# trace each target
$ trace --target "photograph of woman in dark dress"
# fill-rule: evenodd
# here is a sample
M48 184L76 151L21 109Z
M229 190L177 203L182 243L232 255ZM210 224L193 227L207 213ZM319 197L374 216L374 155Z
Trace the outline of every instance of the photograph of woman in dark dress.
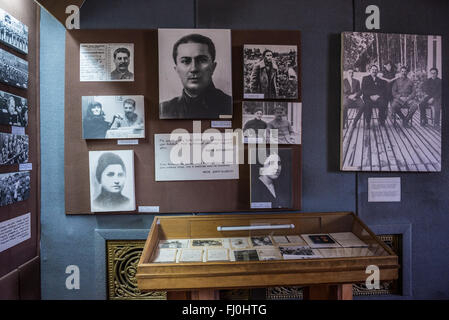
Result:
M121 157L117 154L112 152L104 152L99 156L95 172L95 179L101 189L100 193L92 202L91 212L106 211L130 211L135 210L135 206L130 198L122 194L127 178L127 172L125 164ZM93 187L91 184L91 191Z
M271 153L262 164L258 163L251 165L251 203L271 203L271 208L292 208L292 197L291 192L292 188L291 177L291 149L279 149L277 153Z
M105 114L102 107L101 103L97 102L93 102L87 107L86 114L83 120L83 139L105 139L106 133L110 128L112 124L105 120Z

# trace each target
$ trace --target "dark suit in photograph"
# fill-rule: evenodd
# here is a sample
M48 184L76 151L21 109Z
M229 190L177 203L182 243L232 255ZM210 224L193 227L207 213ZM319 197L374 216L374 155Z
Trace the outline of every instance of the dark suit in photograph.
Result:
M360 109L354 121L355 124L361 116L362 111L368 128L370 125L371 117L373 108L378 108L379 112L379 119L380 125L384 125L387 117L387 101L386 97L387 93L387 82L381 79L377 76L373 78L372 74L367 76L363 77L361 90L362 92L364 104L364 108ZM371 97L377 95L380 97L374 102Z
M356 108L359 110L363 108L363 102L361 98L362 94L359 81L355 79L350 80L346 78L343 83L343 124L345 128L347 126L348 118L348 108ZM348 97L355 94L354 99Z

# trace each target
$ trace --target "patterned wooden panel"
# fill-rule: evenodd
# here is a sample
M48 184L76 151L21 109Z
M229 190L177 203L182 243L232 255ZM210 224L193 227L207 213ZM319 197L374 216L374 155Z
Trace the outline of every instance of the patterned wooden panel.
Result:
M137 267L145 242L144 240L108 240L106 246L107 268L107 280L108 300L166 300L166 292L141 292L137 286L137 281L135 277L137 272Z

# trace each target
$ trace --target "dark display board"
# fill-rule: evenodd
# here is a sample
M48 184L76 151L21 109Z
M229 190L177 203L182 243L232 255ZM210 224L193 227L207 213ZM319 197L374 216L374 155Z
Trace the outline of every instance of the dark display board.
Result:
M66 214L90 214L89 171L89 159L88 152L94 150L134 150L135 173L136 206L159 206L159 213L204 212L230 212L250 210L250 183L248 162L239 166L239 180L155 182L154 161L154 133L171 133L174 129L183 128L192 133L192 120L159 120L158 59L157 30L78 30L67 32L66 43L65 142L65 198ZM82 126L81 97L95 95L145 95L146 139L140 139L138 145L126 146L117 146L117 140L82 140ZM80 82L80 43L134 43L134 58L135 82ZM241 128L242 118L243 84L243 44L254 44L296 45L299 51L298 60L299 79L301 72L301 44L299 31L242 31L235 30L231 31L232 47L233 116L232 125L234 129ZM292 146L279 146L279 148L287 147L292 149L293 210L301 210L301 144ZM202 120L202 131L210 128L211 120ZM299 80L298 98L290 102L301 102L301 84Z
M0 7L29 27L28 54L24 54L5 45L0 43L0 48L20 58L28 61L28 89L18 88L0 83L0 90L9 93L28 99L28 125L25 129L25 134L29 135L29 163L32 163L31 180L31 192L27 200L0 207L0 223L31 212L31 238L0 253L0 278L8 274L2 281L10 282L12 286L19 286L20 278L24 277L33 280L30 284L35 287L34 292L39 285L39 262L35 260L39 253L40 227L40 194L38 189L40 177L39 162L39 84L39 65L38 60L39 44L39 13L38 6L33 2L26 0L18 0L12 1L0 0ZM19 165L4 165L0 166L0 173L19 172ZM11 126L0 125L0 132L11 133ZM23 297L27 290L26 288L19 288L17 298ZM8 292L0 289L0 299ZM9 285L5 285L10 290L16 290ZM28 262L27 267L23 267ZM27 286L24 282L22 286ZM38 289L36 294L40 294ZM0 284L3 289L3 283ZM37 276L37 284L35 281Z

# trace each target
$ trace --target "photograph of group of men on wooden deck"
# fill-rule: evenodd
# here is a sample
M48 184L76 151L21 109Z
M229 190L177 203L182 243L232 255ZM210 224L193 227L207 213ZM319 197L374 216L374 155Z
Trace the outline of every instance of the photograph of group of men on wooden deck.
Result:
M341 169L347 171L407 171L430 172L441 171L441 130L442 84L441 75L442 65L441 36L345 32L342 35L342 79L341 88L342 94L341 117Z

